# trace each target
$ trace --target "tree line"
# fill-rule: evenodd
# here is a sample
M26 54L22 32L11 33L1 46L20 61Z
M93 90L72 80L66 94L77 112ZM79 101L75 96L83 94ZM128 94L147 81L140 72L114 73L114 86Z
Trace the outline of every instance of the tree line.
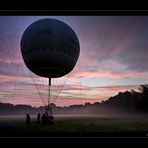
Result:
M99 114L115 112L119 111L126 112L141 112L147 113L148 111L148 84L144 84L139 86L139 90L138 92L134 90L122 92L120 92L116 95L112 97L111 97L105 101L99 102L100 101L90 104L92 103L86 102L83 106L82 104L78 105L72 105L63 107L57 106L54 104L52 104L53 113L56 114ZM39 112L44 112L45 108L44 106L37 107L33 107L30 105L15 105L7 103L0 103L0 113L1 115L6 114L25 114L28 112L32 114L36 114Z

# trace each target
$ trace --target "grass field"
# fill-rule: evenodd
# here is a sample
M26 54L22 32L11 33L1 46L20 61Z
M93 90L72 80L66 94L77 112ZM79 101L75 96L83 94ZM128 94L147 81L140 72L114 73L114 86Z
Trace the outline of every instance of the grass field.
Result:
M70 135L91 136L121 136L126 136L130 135L134 136L147 136L148 132L148 116L130 117L108 117L88 116L56 116L54 122L55 123L51 125L47 125L37 124L36 119L36 117L32 117L31 123L30 127L25 124L25 116L8 116L6 117L0 117L0 136L61 136L63 133L69 136Z

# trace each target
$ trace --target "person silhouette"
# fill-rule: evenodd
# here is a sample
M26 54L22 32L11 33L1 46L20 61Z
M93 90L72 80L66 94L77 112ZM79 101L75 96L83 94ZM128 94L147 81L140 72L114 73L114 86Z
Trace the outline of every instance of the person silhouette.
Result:
M30 115L28 114L26 114L26 125L30 125Z
M43 124L47 124L48 120L48 115L46 111L42 116L42 118L41 116L42 122Z
M51 106L49 109L50 113L50 117L51 116L53 115Z
M37 122L39 125L40 121L40 117L41 117L40 113L38 113L37 118Z
M44 113L41 118L43 124L45 124L45 120L46 116L45 118L45 113Z

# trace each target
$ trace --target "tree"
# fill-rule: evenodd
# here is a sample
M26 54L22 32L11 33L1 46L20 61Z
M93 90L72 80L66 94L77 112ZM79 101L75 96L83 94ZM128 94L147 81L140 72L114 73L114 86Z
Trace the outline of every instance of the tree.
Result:
M145 85L140 85L139 90L141 91L142 97L142 106L144 110L148 111L148 84L143 84Z
M143 84L145 85L140 85L139 89L143 95L144 95L148 94L148 84Z

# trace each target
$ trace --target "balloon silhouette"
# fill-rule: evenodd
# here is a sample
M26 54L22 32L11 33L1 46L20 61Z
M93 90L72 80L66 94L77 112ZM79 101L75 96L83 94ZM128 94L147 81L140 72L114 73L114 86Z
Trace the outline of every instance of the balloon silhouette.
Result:
M21 51L22 56L25 64L30 71L37 75L41 77L48 78L48 87L49 85L48 93L47 112L49 112L50 108L49 106L51 97L50 98L51 90L51 79L54 78L59 78L64 76L71 72L75 66L77 62L79 56L80 50L80 46L78 38L76 34L70 26L61 21L56 19L46 18L47 19L43 19L36 21L27 27L22 36L20 45ZM43 90L42 93L43 95Z
M79 56L80 48L79 41L75 33L68 25L61 21L54 19L42 19L33 23L27 28L23 34L21 41L21 52L25 63L28 68L34 73L40 76L50 78L57 78L65 75L69 73L74 67L75 66Z

